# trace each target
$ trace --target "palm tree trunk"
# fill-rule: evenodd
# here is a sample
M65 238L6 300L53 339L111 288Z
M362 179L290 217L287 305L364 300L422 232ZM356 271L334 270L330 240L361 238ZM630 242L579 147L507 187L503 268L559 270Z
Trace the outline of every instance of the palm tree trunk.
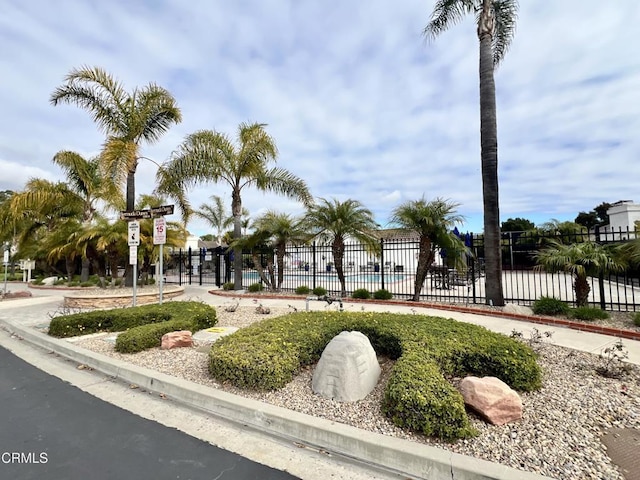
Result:
M587 306L589 294L591 289L587 279L586 275L576 275L574 283L574 288L576 299L576 306L581 307Z
M239 240L242 236L242 205L239 187L236 187L232 193L232 212L234 224L234 232L233 236L234 240ZM236 246L233 251L234 257L233 263L234 269L234 290L242 290L242 269L243 265L242 258L242 247Z
M421 237L419 243L419 248L418 261L414 286L414 292L413 301L419 302L420 298L420 294L430 266L433 261L433 256L431 250L431 243L428 237Z
M284 274L284 257L286 253L286 245L279 245L276 249L278 275L277 282L277 289L280 290L283 282Z
M81 267L81 271L80 282L86 282L89 280L90 270L91 261L90 260L87 256L83 256L82 258Z
M494 32L495 21L490 5L490 0L484 0L483 8L478 25L478 34L480 42L480 106L481 128L481 155L483 194L484 218L484 243L486 303L498 306L504 306L504 301L502 282L502 266L500 236L500 222L498 188L498 168L497 119L495 93L494 66L492 43Z

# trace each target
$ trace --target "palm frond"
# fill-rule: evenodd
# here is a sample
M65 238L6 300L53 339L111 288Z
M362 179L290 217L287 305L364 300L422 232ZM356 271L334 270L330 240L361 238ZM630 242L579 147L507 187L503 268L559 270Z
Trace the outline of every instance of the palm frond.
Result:
M429 39L433 40L453 25L459 23L467 14L475 12L478 7L478 0L438 0L435 5L429 22L422 33Z
M493 5L495 20L495 30L492 43L494 58L494 66L498 66L508 50L515 35L516 25L519 5L517 0L493 0Z

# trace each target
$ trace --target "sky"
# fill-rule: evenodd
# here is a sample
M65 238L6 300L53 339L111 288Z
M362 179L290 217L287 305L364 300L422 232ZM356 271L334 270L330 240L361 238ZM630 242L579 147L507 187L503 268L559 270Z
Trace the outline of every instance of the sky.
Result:
M356 199L372 211L378 224L387 226L393 208L408 200L444 198L459 204L457 212L466 218L461 231L482 232L482 187L480 170L478 40L471 16L430 42L422 33L436 0L306 0L156 0L112 0L105 2L86 0L2 0L0 6L0 190L20 191L30 178L65 179L60 169L51 162L56 152L68 149L90 157L98 154L105 139L88 112L73 105L52 106L48 98L73 67L98 66L108 71L130 91L154 81L174 95L184 118L153 145L143 145L141 154L159 164L166 162L188 134L204 129L225 133L234 140L241 122L260 122L275 139L279 152L277 164L305 180L314 198ZM604 202L640 199L636 190L640 172L640 56L637 52L640 2L633 0L604 2L597 0L522 0L515 35L510 49L495 73L497 99L501 220L522 216L539 225L551 219L570 220ZM268 209L299 215L305 209L291 199L244 189L243 204L254 219ZM226 185L207 183L190 190L189 198L195 209L219 194L230 208L230 190ZM136 193L151 193L155 187L156 163L142 159L136 177ZM187 229L196 236L214 232L204 221L190 221Z

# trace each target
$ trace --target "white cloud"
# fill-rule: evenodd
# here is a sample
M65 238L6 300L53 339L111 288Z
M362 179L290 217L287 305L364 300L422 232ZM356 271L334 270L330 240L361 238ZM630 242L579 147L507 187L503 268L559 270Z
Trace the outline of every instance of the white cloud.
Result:
M468 218L467 229L482 229L482 197L480 170L477 38L471 17L429 43L421 35L435 1L413 0L357 2L295 2L287 0L220 2L170 0L159 4L144 2L28 2L5 0L0 25L3 112L0 125L0 189L19 189L30 176L61 177L50 159L60 149L72 149L89 156L98 152L103 139L87 113L73 106L51 107L47 98L72 67L101 65L131 88L153 81L171 90L182 109L184 120L142 154L163 163L187 134L199 129L215 129L233 136L240 121L266 122L280 149L279 164L305 179L316 197L356 198L376 213L378 222L385 225L390 211L402 200L441 196L462 204L459 211ZM616 9L596 0L565 0L561 2L522 2L514 44L496 73L498 111L501 212L503 219L512 216L570 219L604 201L636 198L634 181L640 173L640 118L638 114L640 65L635 49L640 10L635 0L618 0ZM300 214L301 206L289 200L247 191L242 199L254 216L267 206ZM156 165L142 161L137 177L138 194L153 190ZM199 206L213 193L229 196L224 185L205 185L191 192L192 205ZM189 229L204 234L209 228L195 221Z

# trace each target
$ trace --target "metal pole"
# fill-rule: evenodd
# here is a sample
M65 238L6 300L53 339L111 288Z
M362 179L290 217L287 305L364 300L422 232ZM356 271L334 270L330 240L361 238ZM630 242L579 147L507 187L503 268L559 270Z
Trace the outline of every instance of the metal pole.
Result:
M6 297L7 291L7 269L8 265L6 262L4 265L5 267L4 272L5 276L4 281L4 294Z
M159 304L162 305L163 301L163 279L164 281L163 272L163 244L160 244L159 261L159 275L160 273L159 282Z
M137 262L133 264L133 299L132 306L135 307L136 305L137 285Z
M4 279L4 294L6 297L7 291L7 272L9 257L8 253L9 251L9 247L6 243L3 245L4 249L3 255L4 257L4 267L5 265L4 274L5 274Z

